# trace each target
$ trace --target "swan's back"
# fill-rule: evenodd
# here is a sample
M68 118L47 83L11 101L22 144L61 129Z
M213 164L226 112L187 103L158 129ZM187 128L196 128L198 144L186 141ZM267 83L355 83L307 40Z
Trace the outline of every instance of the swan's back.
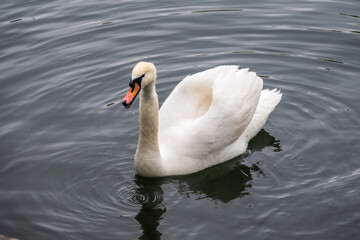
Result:
M281 99L281 93L274 91L262 90L263 80L254 73L246 69L238 69L238 66L221 66L186 77L173 91L166 100L160 110L159 117L159 140L160 150L164 165L170 175L186 174L200 170L225 161L242 154L246 149L248 141L262 128L271 112Z

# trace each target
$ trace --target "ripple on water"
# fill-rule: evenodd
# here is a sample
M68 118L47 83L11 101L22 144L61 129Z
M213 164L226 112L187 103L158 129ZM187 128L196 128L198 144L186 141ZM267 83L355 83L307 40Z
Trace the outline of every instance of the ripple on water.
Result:
M136 239L143 232L143 239L159 239L162 231L166 239L189 238L193 239L242 237L252 239L329 236L333 237L344 232L357 234L359 214L354 211L359 206L357 186L359 181L358 159L359 99L359 60L357 56L359 37L359 18L353 1L297 1L286 4L274 2L250 3L208 1L204 4L182 1L166 2L143 1L140 5L130 1L74 1L65 5L55 1L45 3L4 1L0 24L2 40L0 121L0 212L5 217L0 219L2 229L18 233L19 238L49 239L55 235L65 239ZM180 80L189 75L221 64L235 64L252 69L263 77L265 88L280 88L284 97L265 125L265 129L272 137L260 132L252 153L192 176L159 180L144 179L135 175L133 156L136 149L138 130L138 100L129 111L123 110L120 100L127 90L132 67L139 60L149 60L156 64L158 71L157 89L161 105ZM276 140L277 148L273 144L261 146L266 139ZM117 104L105 106L113 101Z
M133 181L129 181L122 184L117 184L112 187L107 194L108 203L117 208L121 208L127 211L132 212L142 206L145 206L151 208L155 208L159 206L164 201L162 189L159 187L158 191L150 191L146 189L142 188L138 186Z

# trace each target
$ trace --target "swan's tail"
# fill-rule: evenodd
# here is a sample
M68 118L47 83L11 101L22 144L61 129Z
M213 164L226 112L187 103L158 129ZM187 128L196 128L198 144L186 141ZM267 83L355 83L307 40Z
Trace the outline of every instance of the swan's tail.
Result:
M280 101L282 97L282 93L277 89L268 90L270 89L264 89L266 90L262 90L257 108L253 117L250 123L244 132L243 136L244 136L249 140L252 138L262 129L266 122L270 114L275 108Z

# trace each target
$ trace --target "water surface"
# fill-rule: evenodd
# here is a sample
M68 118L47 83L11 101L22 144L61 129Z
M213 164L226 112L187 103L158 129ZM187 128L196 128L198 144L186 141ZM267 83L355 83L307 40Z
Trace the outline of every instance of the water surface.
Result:
M0 234L21 239L318 239L355 239L360 237L360 167L359 163L360 89L359 75L360 71L360 3L356 0L311 1L307 0L284 1L64 1L3 1L0 10L0 224ZM133 161L138 135L138 99L130 110L124 110L119 101L126 92L132 67L140 60L152 61L158 68L157 89L161 105L180 80L188 75L223 64L237 64L257 72L264 80L265 88L282 88L283 99L270 117L263 130L250 142L248 151L234 160L189 176L152 179L139 177L135 173Z

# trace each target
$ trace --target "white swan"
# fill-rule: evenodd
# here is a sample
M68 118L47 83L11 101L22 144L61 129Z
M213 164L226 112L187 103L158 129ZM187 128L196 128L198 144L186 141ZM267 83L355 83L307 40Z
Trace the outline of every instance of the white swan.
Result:
M127 109L140 91L140 127L138 144L134 160L137 173L142 176L155 177L190 174L231 159L246 151L248 141L256 135L262 128L269 116L281 99L282 94L277 90L262 90L263 82L261 78L247 69L238 69L238 66L220 66L187 77L178 84L159 110L158 98L155 90L156 68L152 63L140 62L133 69L128 92L122 102Z

